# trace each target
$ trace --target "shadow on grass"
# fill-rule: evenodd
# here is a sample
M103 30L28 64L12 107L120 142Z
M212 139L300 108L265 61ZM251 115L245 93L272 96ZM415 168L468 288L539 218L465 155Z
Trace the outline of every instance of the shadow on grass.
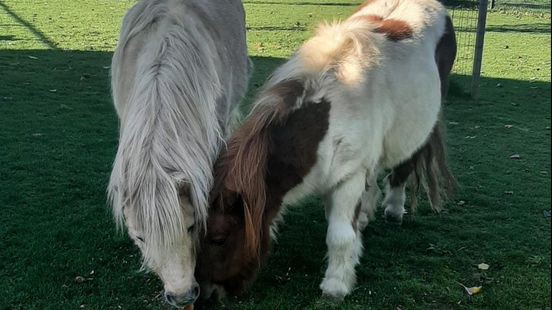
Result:
M551 23L535 23L529 24L501 25L491 26L487 26L486 31L489 32L512 32L533 33L537 33L550 34L551 30Z
M550 2L546 3L537 3L506 1L498 0L495 9L502 9L514 11L526 10L527 11L533 11L545 13L550 13Z
M321 2L305 2L297 1L299 2L293 1L286 2L280 1L246 1L248 0L242 2L245 4L250 4L273 5L279 5L302 6L356 6L360 5L361 2L355 3L346 3L334 2L336 3L325 2L319 3Z
M17 38L14 35L0 35L0 41L15 41L22 40Z
M0 276L10 281L0 281L0 308L78 308L84 304L91 308L104 309L117 307L158 309L165 306L158 293L163 289L154 275L137 273L140 266L138 251L125 236L117 236L106 204L105 190L117 144L117 119L111 103L109 85L109 66L112 53L100 52L48 50L1 50L0 55L0 144L0 213ZM383 296L391 297L395 305L409 303L403 293L423 295L417 287L412 293L403 285L412 279L408 274L396 276L395 269L407 273L412 265L423 274L433 274L426 261L433 258L441 269L449 263L456 269L465 262L458 259L434 257L423 252L428 243L438 240L445 249L454 248L465 239L454 234L459 226L444 213L445 222L422 211L417 221L398 230L378 220L366 230L364 239L367 247L359 273L359 288L346 302L346 306L369 303L376 308L385 308L388 302ZM319 296L318 284L324 272L325 238L326 225L320 201L311 198L299 207L290 210L271 258L252 290L243 297L228 301L231 308L291 308L312 307ZM542 119L550 116L550 83L482 78L482 105L456 96L451 96L447 114L463 124L475 119L488 119L498 115L513 124L543 123ZM246 102L250 102L253 95L283 58L253 57L255 68ZM452 157L462 165L477 165L469 161L493 163L496 159L495 151L488 146L488 154L460 145L468 150L461 157ZM485 209L480 206L494 205L498 198L477 201L482 216L489 212L514 212L512 216L523 219L530 206L517 213L507 208ZM525 152L538 148L543 134L538 133L533 140L524 137L514 141ZM511 177L524 178L519 187L550 184L546 176L532 183L531 178L513 173ZM450 137L462 142L469 128L451 129ZM448 294L440 305L454 305L457 300ZM464 170L457 170L461 180L476 178ZM515 237L531 246L532 240L519 239L531 234L516 233ZM540 197L549 191L547 187L542 192L530 193L530 197ZM76 275L94 279L80 283L75 281ZM470 199L481 194L484 189L476 187ZM462 222L463 231L472 231L469 222ZM378 295L368 295L371 284L376 287ZM425 307L436 306L430 301L421 301ZM470 77L454 76L453 80L461 81ZM502 171L509 168L500 166L495 171ZM433 279L415 279L419 281L438 281Z
M294 26L290 27L274 26L261 26L259 27L247 27L247 30L260 31L275 31L273 32L282 31L298 31L300 32L308 30L308 28L304 26Z
M0 1L0 7L13 19L18 23L23 26L27 28L33 35L39 39L41 43L45 45L45 47L52 49L57 49L56 44L48 38L47 38L45 34L38 29L33 25L21 17L14 11L3 2L5 1Z

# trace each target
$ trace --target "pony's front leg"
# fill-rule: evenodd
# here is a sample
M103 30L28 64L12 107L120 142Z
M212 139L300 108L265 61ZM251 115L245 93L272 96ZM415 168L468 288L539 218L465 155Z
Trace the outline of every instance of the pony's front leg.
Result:
M323 280L320 286L324 295L338 300L342 299L351 292L356 280L355 267L358 263L362 250L362 242L361 233L357 226L357 219L359 212L361 196L365 189L365 173L357 173L342 183L334 190L329 199L329 204L327 208L328 228L326 240L328 248L328 266Z

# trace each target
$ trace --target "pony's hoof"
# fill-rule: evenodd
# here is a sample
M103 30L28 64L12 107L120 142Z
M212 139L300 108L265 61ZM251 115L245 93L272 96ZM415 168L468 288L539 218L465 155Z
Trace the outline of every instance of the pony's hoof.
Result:
M315 309L340 309L343 300L337 300L334 298L328 295L322 294L322 295L315 303Z
M394 210L396 209L390 207L386 207L384 211L384 215L386 222L395 224L400 225L401 225L403 220L403 216L406 212L403 210Z
M343 282L336 279L331 278L329 279L324 279L319 288L322 290L322 295L323 299L331 301L331 302L339 304L343 301L346 295L348 295L349 291L348 287Z

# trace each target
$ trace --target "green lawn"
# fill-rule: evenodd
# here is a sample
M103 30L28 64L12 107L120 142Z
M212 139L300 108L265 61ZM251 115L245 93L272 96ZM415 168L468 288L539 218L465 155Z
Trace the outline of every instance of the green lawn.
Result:
M117 234L106 203L105 190L117 143L117 121L110 99L108 71L121 17L134 1L108 0L0 0L0 309L166 309L160 294L162 286L154 275L139 273L139 253L126 236ZM424 202L415 218L410 217L400 228L389 225L380 219L368 227L364 234L365 253L359 267L357 288L341 306L346 309L451 309L474 308L513 309L550 309L550 220L542 213L550 208L551 199L550 138L550 47L551 43L549 1L532 1L530 10L516 10L504 4L489 14L484 56L481 100L475 102L466 97L460 88L469 78L457 75L453 77L453 94L445 106L451 165L462 187L441 215L432 214ZM319 201L313 198L300 207L290 211L271 259L251 291L241 298L226 300L226 307L234 309L315 309L329 307L321 301L318 287L325 267L325 221ZM249 47L256 69L251 85L249 99L268 74L304 40L318 21L346 17L357 2L340 0L246 0ZM483 287L482 292L469 299L459 284ZM491 266L488 271L478 271L477 264L485 262ZM509 159L519 153L521 160ZM84 281L74 281L77 276L84 277Z

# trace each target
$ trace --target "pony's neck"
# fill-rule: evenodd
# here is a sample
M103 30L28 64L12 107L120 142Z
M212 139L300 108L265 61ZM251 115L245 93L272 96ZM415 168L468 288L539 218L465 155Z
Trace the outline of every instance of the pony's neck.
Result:
M324 99L319 102L307 102L299 109L291 113L285 121L280 124L274 124L270 129L270 144L265 177L267 195L267 206L265 220L271 222L278 213L284 196L295 187L302 183L304 178L310 171L317 161L317 150L329 127L329 120L330 102Z

